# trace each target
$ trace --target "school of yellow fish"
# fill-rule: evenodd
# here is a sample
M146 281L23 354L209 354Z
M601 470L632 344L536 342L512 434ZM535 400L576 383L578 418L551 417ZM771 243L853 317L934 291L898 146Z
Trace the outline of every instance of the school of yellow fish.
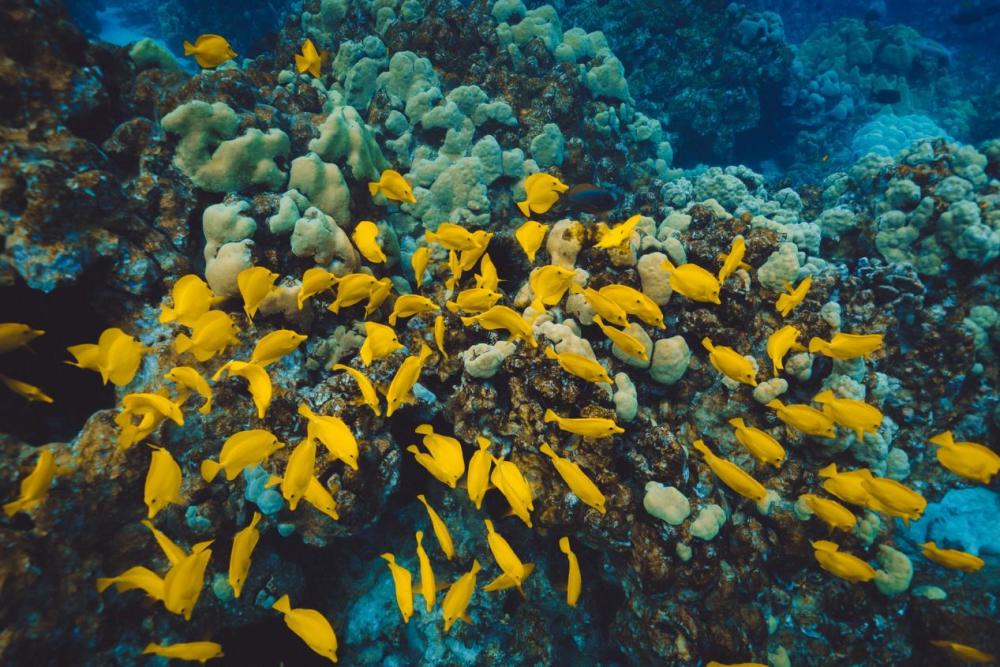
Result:
M523 314L503 304L497 272L487 250L493 234L443 222L411 256L418 290L423 288L435 246L448 252L447 300L443 305L422 294L397 294L385 324L370 319L393 293L393 283L364 272L337 275L318 267L305 270L296 299L299 310L319 295L334 293L326 309L335 314L365 301L364 341L358 354L365 368L404 347L394 330L400 319L437 312L430 334L438 352L447 359L443 306L467 327L506 331L511 340L538 348L531 322L570 293L582 295L596 312L594 320L600 331L625 353L648 361L644 343L628 332L631 316L651 327L666 328L661 308L638 289L617 283L596 289L577 283L575 271L554 265L535 267L530 273L531 307ZM183 428L188 399L197 396L201 415L213 411L213 385L238 377L244 383L258 420L264 421L274 393L267 367L298 348L308 337L292 330L280 329L259 338L248 360L229 359L209 374L206 364L240 343L241 328L200 276L185 275L174 283L159 322L181 328L172 345L179 364L163 376L174 388L124 395L117 418L121 450L143 442L167 421ZM167 449L150 443L150 459L144 487L145 525L171 565L162 575L140 564L96 582L98 589L141 590L169 611L190 619L202 590L214 540L183 548L151 523L170 504L184 505L182 469ZM471 503L479 510L488 490L497 490L524 525L532 527L533 490L516 463L491 454L492 441L480 435L467 465L463 443L425 423L414 429L421 442L406 447L420 466L447 488L457 489L461 480ZM352 427L336 415L321 415L304 402L298 408L306 434L290 451L282 475L272 474L266 485L277 486L293 512L301 502L338 521L336 499L314 474L321 444L328 457L357 471L361 451ZM919 519L928 503L919 493L892 479L876 477L867 468L841 472L833 463L817 471L828 498L805 492L797 501L832 530L852 531L858 519L839 501L907 521ZM837 426L861 438L878 431L883 417L876 407L823 390L812 399L819 407L771 400L767 405L790 430L820 438L835 438ZM103 381L122 388L133 380L149 348L119 328L108 328L96 342L69 346L70 364L99 373ZM368 406L376 416L389 416L415 399L412 390L434 352L426 343L400 363L388 387L376 387L362 369L336 363L330 370L347 372L358 387L357 403ZM867 357L882 348L882 334L836 333L830 341L814 338L802 346L795 325L788 323L767 336L766 351L776 378L789 351L806 351L840 360ZM264 427L233 433L223 443L216 460L201 461L201 478L211 484L222 471L227 484L287 446ZM693 301L720 305L721 286L738 268L747 271L744 237L736 236L716 275L696 264L661 264L673 291ZM1000 469L1000 456L983 444L957 441L949 430L929 439L942 466L967 481L988 484ZM384 555L403 622L409 621L418 595L431 613L440 590L419 529L413 545L419 565L419 581L388 552ZM292 607L287 594L272 604L288 625L315 653L337 662L337 638L331 623L317 610ZM522 560L490 519L483 519L487 547L500 573L481 590L522 589L535 566ZM768 490L753 476L697 439L691 444L726 488L761 505L768 502ZM603 516L605 496L580 465L543 441L538 449L572 493ZM19 497L3 506L7 516L39 506L61 469L49 449L42 449L32 472L22 479ZM828 539L811 542L819 568L851 583L874 580L875 568ZM228 580L238 599L250 571L262 516L257 512L231 539ZM758 368L739 351L705 337L701 340L711 367L735 383L757 387ZM758 463L780 468L788 454L776 437L733 416L733 437ZM440 604L445 632L459 620L472 624L468 611L482 565L474 558L468 571L449 585ZM561 415L547 408L543 419L558 431L584 438L609 438L626 431L612 419ZM526 199L516 204L525 217L548 211L569 187L553 176L539 172L525 179ZM243 270L236 280L249 324L280 276L264 266ZM612 384L606 368L591 358L547 347L538 354L584 382ZM150 645L142 652L202 662L222 655L222 646L211 641ZM216 67L236 55L223 37L204 34L184 49L203 67ZM973 574L985 564L976 556L929 542L921 545L926 559L945 567ZM387 170L368 189L377 202L415 203L411 186L397 171ZM351 237L361 255L372 265L387 262L376 223L362 220ZM635 215L614 226L595 225L596 249L615 250L629 243L641 216ZM45 332L20 323L1 323L0 355L25 347ZM532 265L550 227L528 219L513 235ZM566 603L575 607L583 589L579 560L564 535L558 546L567 559ZM457 556L448 526L423 495L419 495L438 545L446 560ZM806 298L812 281L809 276L778 298L774 306L784 319ZM53 399L33 385L0 374L3 385L29 401L52 403ZM308 39L295 59L298 71L318 76L323 58ZM990 655L956 642L937 640L934 644L966 660L991 660ZM452 294L464 274L479 266L473 286Z

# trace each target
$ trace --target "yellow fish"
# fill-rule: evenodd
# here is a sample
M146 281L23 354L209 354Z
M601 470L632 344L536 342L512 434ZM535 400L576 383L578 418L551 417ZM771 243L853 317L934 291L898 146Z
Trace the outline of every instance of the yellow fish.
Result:
M380 231L377 225L371 221L361 221L356 226L352 233L352 239L360 252L370 263L387 263L387 258L378 241Z
M801 334L797 328L791 325L786 325L771 333L767 339L766 350L772 362L774 376L778 377L779 371L783 370L783 359L790 350L801 351L807 349L796 341Z
M213 543L209 541L195 545L191 553L172 566L163 579L163 603L168 611L183 616L186 620L190 620L194 608L201 594L204 584L205 572L212 553L208 547Z
M338 661L337 656L338 642L333 628L327 619L319 612L313 609L303 608L291 608L288 594L281 596L271 607L284 615L284 620L288 628L303 640L311 650L335 663Z
M153 432L166 419L170 419L179 426L184 426L183 415L178 404L159 394L145 393L133 393L125 396L122 400L122 410L115 418L115 422L121 429L118 445L120 449L126 449L139 442ZM134 423L133 417L139 417L139 424Z
M811 494L803 494L798 497L805 506L823 521L832 529L837 529L848 532L855 527L857 520L851 511L836 501Z
M735 464L714 454L700 438L693 443L693 447L703 454L708 465L713 472L724 484L737 493L758 503L762 503L766 499L767 491L758 481Z
M483 288L474 288L464 290L458 293L455 301L448 301L446 306L450 312L456 313L460 310L472 313L479 313L490 310L503 295L496 291Z
M543 418L545 422L554 422L562 430L588 438L602 438L611 437L617 434L624 433L624 429L617 425L613 419L599 418L569 418L560 416L550 409L546 409Z
M464 326L470 326L475 323L488 330L506 329L510 334L510 340L522 340L526 342L532 347L537 347L538 343L533 336L533 331L530 323L525 320L523 316L507 306L495 305L485 312L472 316L460 318Z
M260 537L257 527L262 517L260 513L255 511L252 516L251 521L246 527L236 533L233 539L233 543L230 555L228 574L228 580L233 590L234 597L239 598L248 575L251 563L251 557Z
M392 282L390 278L386 277L377 281L373 285L369 298L365 308L365 318L371 317L381 306L392 292Z
M468 465L467 485L467 492L471 502L475 505L477 510L481 508L482 501L489 486L489 479L492 462L492 455L488 452L492 442L481 436L477 436L477 443L479 448L470 458Z
M416 587L425 600L426 609L428 612L432 611L435 602L437 590L436 579L428 556L422 545L423 531L416 531L415 536L417 545L416 550L419 562L420 580Z
M860 506L867 506L870 496L869 492L864 488L863 483L873 478L870 470L864 469L842 472L838 472L836 464L832 463L818 471L818 477L826 478L822 485L827 492L846 502Z
M244 310L249 320L252 320L260 305L268 295L277 288L274 284L279 275L264 267L254 266L240 272L237 276L237 285L244 302Z
M311 39L307 38L302 45L302 53L294 55L296 69L299 74L307 72L314 77L320 77L322 59L321 55L317 50Z
M783 317L787 317L794 308L801 304L811 287L812 281L812 276L806 276L794 289L790 284L786 283L785 285L787 292L779 296L775 304L776 309Z
M496 268L491 259L488 253L482 256L480 263L480 274L475 274L475 283L477 288L481 288L490 291L497 291L500 280Z
M375 416L381 416L380 400L377 393L375 386L368 377L358 370L340 363L332 365L331 369L334 370L346 371L356 382L361 392L361 398L358 402L369 406Z
M583 296L594 310L604 321L623 327L628 327L629 323L627 319L627 314L625 310L615 302L603 295L598 291L591 288L581 288L574 283L571 283L569 288L572 293L584 295Z
M307 485L303 499L317 510L335 520L339 520L339 514L337 510L337 506L332 494L314 475Z
M861 401L836 397L831 390L824 390L815 396L813 400L823 405L822 411L834 420L836 424L854 431L857 437L858 441L862 441L865 433L877 434L883 418L882 413L875 407Z
M762 663L751 662L731 663L722 663L713 660L708 662L705 667L769 667Z
M285 446L271 432L261 429L252 429L238 432L229 437L224 443L219 458L218 462L208 459L202 461L200 469L203 479L207 482L214 480L220 470L224 470L228 481L235 479L245 468L258 465L265 461L275 452Z
M202 34L196 40L194 44L184 40L183 47L185 57L193 56L200 67L208 69L215 68L238 55L232 48L229 43L224 37L214 34Z
M26 399L30 402L39 402L49 404L53 403L54 399L36 386L26 382L0 374L0 383L3 383L8 389Z
M399 341L396 333L393 328L379 323L368 321L365 325L366 338L360 349L360 356L365 366L369 366L373 361L381 359L404 347Z
M756 373L752 364L743 356L730 347L721 345L715 346L709 337L704 337L701 342L703 346L709 353L709 361L714 368L732 380L755 387L758 385L755 377Z
M985 664L997 662L997 657L968 645L946 640L931 640L930 643L935 646L945 649L951 653L962 661L977 664Z
M605 249L611 249L623 246L630 238L636 226L641 219L641 215L636 214L632 216L625 221L609 229L604 223L598 223L599 240L595 245L596 248Z
M170 659L188 661L196 661L203 664L212 659L223 657L222 646L216 642L206 641L197 641L165 645L149 642L144 649L141 655L156 655Z
M692 263L686 263L679 267L675 267L669 260L664 260L660 267L669 274L669 283L673 291L678 293L694 301L721 304L719 296L721 287L717 278L705 269Z
M150 598L161 601L164 599L164 580L154 572L144 566L134 566L113 577L97 578L96 587L99 593L103 593L108 588L112 586L119 592L125 592L131 590L143 590Z
M390 553L383 553L380 557L387 562L389 568L393 579L394 584L396 601L405 625L412 615L414 610L414 597L412 585L412 574L408 569L397 564L394 554Z
M583 471L578 464L567 458L558 456L546 442L540 446L540 451L550 458L557 472L571 490L582 502L595 509L601 514L606 514L605 497L596 485Z
M551 264L532 270L529 279L529 285L533 295L532 306L536 311L543 311L546 306L553 306L559 303L572 283L576 274L573 270Z
M444 554L449 561L454 557L454 543L446 524L440 516L429 503L423 494L418 494L417 498L425 507L431 522L432 528L436 538Z
M307 404L303 403L298 406L298 414L307 420L307 438L319 440L327 449L332 457L342 461L354 470L358 470L358 463L359 449L357 441L350 427L340 417L319 415L312 411Z
M226 374L241 377L247 380L250 393L260 419L264 418L273 396L273 389L270 377L265 369L261 365L234 360L224 364L212 377L213 382L217 381Z
M452 275L445 282L446 291L450 294L460 280L463 273L459 256L459 253L454 250L450 250L448 257L448 266Z
M638 358L644 362L650 361L645 344L636 337L625 331L616 329L604 323L600 315L594 315L594 321L609 340L626 354L630 356Z
M945 567L956 569L968 573L972 573L981 569L985 564L984 560L972 554L957 549L940 549L934 541L921 544L922 555L932 561Z
M549 227L549 225L529 220L517 228L514 234L515 238L526 255L530 263L534 263L536 255L542 244Z
M45 498L50 488L55 475L59 472L52 453L46 449L42 449L39 453L34 469L20 481L20 492L17 500L4 504L3 509L8 518L18 512L32 508L40 504Z
M395 326L399 317L409 317L428 312L434 312L440 310L439 306L429 299L421 295L411 294L398 296L394 304L393 309L388 319L390 326Z
M718 281L721 285L738 267L748 271L753 267L743 261L746 248L745 239L741 234L734 237L729 253L721 255L723 261L723 265L720 269L718 275Z
M441 222L435 231L426 231L425 240L429 243L435 243L449 250L460 251L473 250L479 248L479 239L461 225L447 222Z
M787 425L806 434L826 438L836 438L833 419L826 414L808 405L802 404L792 404L786 405L776 398L765 404L775 410L778 418Z
M505 538L496 531L491 520L487 519L483 521L487 530L487 540L488 546L495 560L502 571L512 582L523 595L522 584L528 573L526 566L516 554ZM489 584L484 590L490 589Z
M578 560L576 554L572 551L568 536L560 537L559 544L560 551L567 555L568 563L568 572L566 588L566 601L569 606L575 607L579 598L582 587L582 578Z
M430 261L430 249L426 246L419 246L413 253L411 257L411 266L414 272L415 280L418 289L422 288L425 274Z
M153 451L144 486L144 501L148 509L148 519L154 519L157 513L171 503L183 504L184 500L181 495L182 475L180 467L166 448L149 445Z
M175 565L185 558L187 554L185 550L172 541L168 536L154 526L150 520L143 520L139 523L150 530L157 544L160 548L171 565Z
M5 354L21 347L26 347L31 341L45 334L45 330L34 329L27 325L22 323L0 323L0 354Z
M195 368L188 366L179 366L171 369L164 377L178 385L178 404L183 404L193 391L203 398L204 402L198 411L202 414L208 415L212 408L212 392L207 382Z
M108 328L101 333L97 344L84 344L68 347L67 350L76 358L76 362L66 362L84 369L97 371L101 374L103 383L107 384L109 380L117 387L123 387L131 382L141 362L142 355L146 348L134 338L118 328Z
M814 556L822 569L842 579L852 582L866 582L875 578L875 570L863 560L849 553L839 551L839 545L830 541L821 540L810 542L814 549Z
M443 315L437 315L435 318L433 328L433 335L436 346L439 351L445 359L449 359L449 356L445 348L445 321Z
M340 278L337 282L337 291L335 300L327 306L327 310L338 315L340 309L352 306L370 297L378 282L374 276L363 273L351 273Z
M860 357L867 357L882 347L883 343L883 334L856 334L836 333L829 342L814 336L809 343L809 353L819 353L832 358L845 360Z
M442 603L442 607L444 622L444 631L447 633L455 622L460 619L471 625L472 621L466 613L467 608L476 587L476 576L481 568L477 560L474 560L471 570L464 574L449 587Z
M414 445L408 446L406 450L413 453L417 461L424 467L437 479L451 488L455 488L458 480L465 473L465 463L461 443L455 438L435 433L431 424L422 424L415 429L416 433L423 435L422 441L429 454L424 454Z
M166 323L176 321L183 326L192 328L200 317L210 310L212 305L219 300L204 281L199 276L192 274L187 274L178 279L173 285L171 291L171 300L174 307L162 306L159 318L159 323Z
M569 187L557 178L545 173L535 173L527 177L524 182L524 187L526 194L526 199L517 203L518 208L525 217L530 217L532 212L544 214L555 204L561 194L567 191Z
M382 171L379 182L370 182L368 185L370 196L374 197L380 193L386 198L390 200L412 204L417 203L411 186L399 172L389 169Z
M906 524L911 519L916 520L920 518L927 506L927 501L919 494L896 480L873 477L863 481L862 486L869 494L867 505L869 509L889 515L902 518Z
M389 388L385 393L387 404L386 416L389 417L405 403L410 403L416 401L411 393L413 387L418 381L424 365L432 353L429 347L422 342L419 354L406 357L397 370L390 384Z
M286 464L285 473L282 478L272 478L268 483L269 487L273 483L280 483L280 488L283 496L289 503L290 509L294 511L304 497L315 472L316 444L314 439L307 437L298 444L290 455Z
M741 444L760 462L769 464L779 469L787 453L779 442L769 434L761 429L747 426L742 418L734 418L727 421L734 429L734 437Z
M613 284L600 288L599 294L617 305L627 314L636 316L645 323L651 326L655 326L661 329L665 329L665 325L662 310L654 301L640 291L623 284Z
M194 326L190 337L185 334L178 334L175 340L175 350L179 354L191 351L197 361L203 362L207 361L223 351L227 346L240 343L235 334L238 330L229 314L222 311L209 311L198 319Z
M612 381L603 365L587 357L569 352L558 353L550 346L545 349L545 356L550 359L555 360L563 370L588 382L600 384L612 384Z
M472 234L473 239L476 244L474 248L461 251L459 255L458 265L464 272L472 270L486 251L493 234L482 230L478 230Z
M528 527L532 527L530 512L533 508L533 500L531 487L526 480L517 465L502 458L493 458L494 467L490 477L493 486L497 488L510 504L512 513L522 520Z
M254 349L249 363L265 367L297 349L308 337L288 329L279 329L266 335L259 340Z
M956 442L951 431L946 431L930 438L929 442L938 447L936 454L938 461L946 468L952 472L964 478L988 485L1000 469L1000 457L995 452L984 445L978 443L966 441Z

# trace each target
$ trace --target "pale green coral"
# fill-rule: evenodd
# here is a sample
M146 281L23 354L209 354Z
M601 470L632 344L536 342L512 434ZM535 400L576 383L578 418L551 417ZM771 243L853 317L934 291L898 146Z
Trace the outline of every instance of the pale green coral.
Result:
M786 284L794 284L797 279L800 267L797 246L793 243L787 242L781 244L777 250L769 256L765 263L758 268L756 275L761 285L767 289L776 292L784 292Z
M350 192L339 167L335 164L325 163L316 153L310 153L292 161L290 173L289 188L296 190L309 199L312 205L318 208L342 225L349 225L351 221L350 210Z
M357 269L359 258L348 236L337 224L334 219L313 207L306 210L302 217L296 222L291 237L291 252L298 257L310 257L330 271L342 275Z
M205 261L211 260L223 244L240 241L251 238L256 231L257 225L253 218L241 214L250 208L249 202L243 201L239 201L232 203L222 203L209 206L202 213L202 227L206 242L204 250Z
M613 394L613 401L615 405L616 416L622 421L627 422L634 420L638 412L638 400L636 388L634 384L626 373L619 372L614 376L615 386L615 390Z
M360 181L378 181L382 171L389 166L373 136L371 129L362 119L355 108L348 106L341 106L333 109L319 129L321 136L309 142L309 149L315 153L326 162L345 160L354 178Z
M665 486L659 482L651 481L645 485L645 494L643 500L643 506L649 514L673 526L677 526L683 523L691 514L690 504L687 498L680 490L673 486Z
M874 582L877 589L882 593L888 596L894 596L906 591L910 584L913 573L913 567L909 558L904 553L882 543L879 547L878 561L883 568L876 570Z
M171 72L178 72L182 69L170 51L160 43L150 38L143 38L135 43L129 50L128 54L138 70L143 70L156 68Z
M711 504L701 510L696 518L689 527L689 531L692 536L707 541L709 541L715 538L726 520L726 513L719 505Z
M541 170L553 166L561 166L564 159L565 141L559 126L553 123L544 124L542 133L533 138L530 145L530 154Z
M289 190L280 198L278 211L267 219L269 230L276 234L288 234L293 230L295 223L306 209L310 207L310 203L308 199L296 190Z
M616 99L627 102L631 101L623 63L608 49L601 49L595 57L595 64L587 72L584 78L584 84L594 97L604 97Z
M683 336L678 335L669 338L657 340L653 347L650 375L654 381L667 385L675 384L682 378L689 366L692 354Z

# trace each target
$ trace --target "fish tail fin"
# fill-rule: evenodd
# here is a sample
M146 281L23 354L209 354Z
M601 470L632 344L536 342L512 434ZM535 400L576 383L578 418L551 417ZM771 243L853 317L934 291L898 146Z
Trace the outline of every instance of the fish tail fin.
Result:
M558 355L551 346L547 346L544 351L545 356L550 359L556 360L558 359Z
M530 212L529 200L525 200L523 201L517 202L517 206L521 212L526 218L530 216L531 210Z
M146 645L141 654L144 655L157 653L156 652L161 646L151 642ZM187 43L184 44L187 45Z
M550 409L546 409L543 418L546 423L552 422L556 422L559 420L559 416Z
M767 403L766 406L776 410L784 408L784 404L778 399L773 399Z
M711 455L711 451L704 442L703 440L699 439L693 442L694 449L695 449L707 457Z
M424 535L423 531L422 531L417 530L415 534L415 538L418 546L422 546L422 540Z
M542 453L548 456L554 460L557 456L553 449L552 449L548 443L543 443L539 448Z
M818 337L812 337L809 342L808 347L808 351L811 353L815 353L819 352L824 349L827 344L824 340Z
M368 187L369 192L370 196L374 197L378 192L380 188L380 182L369 182Z
M102 593L116 581L116 578L112 577L106 578L98 578L96 581L96 587L98 592Z
M938 446L950 446L954 445L953 435L951 431L946 431L929 438L929 442Z
M307 419L315 419L316 415L304 402L298 406L297 413L301 416Z
M569 291L574 294L582 293L584 291L582 287L574 282L571 282L569 286Z
M179 354L186 352L192 348L193 343L190 337L182 333L178 334L174 342L175 351Z
M745 421L741 418L733 418L729 420L728 419L728 423L735 428L740 429L746 428Z
M832 463L824 467L817 471L817 475L822 478L830 478L835 477L838 473L836 463Z
M455 314L458 312L459 308L458 304L453 301L446 301L446 307L451 313Z
M474 317L471 316L465 317L464 316L459 318L464 326L471 326L474 322L475 321Z
M485 519L484 522L485 526L487 530L490 534L494 533L495 531L494 525L490 519Z
M593 317L593 320L600 328L601 326L602 330L605 325L605 323L603 319L600 315L595 314Z
M831 390L827 389L822 391L813 398L813 402L823 403L827 403L835 399L835 396Z
M380 554L380 558L391 564L396 564L395 555L387 552L387 553Z
M570 547L569 538L566 536L559 538L559 548L562 553L567 554L571 551Z
M272 604L272 608L280 612L280 613L287 614L291 612L289 596L286 594L282 596Z
M307 60L302 56L298 54L295 54L294 57L296 69L300 74L308 70L309 66Z
M415 432L422 435L434 435L433 425L424 423L419 425L415 428Z
M709 337L702 337L701 343L704 348L711 353L714 349L714 345Z
M474 560L473 565L471 571L473 573L477 573L481 570L481 566L478 560Z
M262 516L260 512L255 511L252 516L251 521L248 528L254 529L259 524L262 519Z
M322 63L319 60L312 63L309 67L309 73L314 77L319 77L321 73L321 67Z
M25 505L24 501L20 500L16 500L9 503L4 504L3 507L4 512L8 517L12 516L23 508Z
M189 56L195 53L196 49L195 45L191 44L189 41L185 40L183 43L184 56Z

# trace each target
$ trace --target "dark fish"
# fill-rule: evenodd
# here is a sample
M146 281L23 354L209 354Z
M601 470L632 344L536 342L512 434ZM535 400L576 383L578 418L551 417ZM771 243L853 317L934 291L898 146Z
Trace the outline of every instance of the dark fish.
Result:
M964 9L950 16L950 20L954 23L960 25L971 25L991 16L1000 14L1000 3L999 4L977 6Z
M899 91L895 89L875 89L872 94L872 100L877 103L882 104L895 104L901 101L901 95Z
M576 184L565 194L559 200L569 208L591 213L602 213L615 209L616 201L613 194L609 191L592 184Z

